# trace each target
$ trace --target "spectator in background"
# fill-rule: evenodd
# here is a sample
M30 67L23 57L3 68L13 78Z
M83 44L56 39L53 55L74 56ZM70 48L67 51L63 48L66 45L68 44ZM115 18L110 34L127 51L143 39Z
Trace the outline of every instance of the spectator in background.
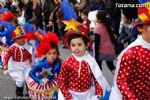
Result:
M98 25L96 26L98 27L94 30L95 38L95 58L101 70L102 70L102 62L103 60L106 61L106 62L108 66L108 67L113 74L114 74L115 67L113 63L114 57L115 59L115 54L114 39L113 34L111 32L110 26L107 21L108 20L106 16L107 16L106 12L102 11L98 11L96 16Z
M128 43L129 44L134 41L137 37L137 30L134 29L133 31L133 25L132 18L131 18L124 16L124 21L121 31L120 35L118 39L118 49L119 53L118 51L119 54L124 48L124 44Z
M13 0L11 7L11 12L16 13L17 8L19 3L18 0Z
M33 12L32 14L33 10L32 7L33 5L31 1L29 0L24 0L24 11L25 11L24 15L26 22L29 22L33 17Z
M21 12L23 9L24 5L23 0L18 0L18 6Z
M105 6L104 2L102 1L104 0L90 0L90 11L99 10L104 10Z
M61 40L65 32L64 29L65 31L65 26L63 22L62 22L64 19L63 14L61 10L60 8L56 13L57 22L56 20L57 24L58 30L58 33L57 33L60 38Z
M82 10L81 13L81 17L83 21L82 23L84 27L85 25L87 35L89 36L90 28L90 21L88 19L88 11L86 10Z
M42 8L41 4L39 0L35 0L31 1L33 2L33 12L34 18L36 22L36 29L41 28L39 29L43 29L43 25L42 20L43 22L42 12Z
M11 10L11 6L12 2L9 0L5 0L5 3L4 8L9 8L7 9Z
M44 2L43 13L45 14L43 14L45 18L44 17L45 27L48 25L50 15L51 11L50 13L50 7L51 3L50 5L50 0L45 0Z

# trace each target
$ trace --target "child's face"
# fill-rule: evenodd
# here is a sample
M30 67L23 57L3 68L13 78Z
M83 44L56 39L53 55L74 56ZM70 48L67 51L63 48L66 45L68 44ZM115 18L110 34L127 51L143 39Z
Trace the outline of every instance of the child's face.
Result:
M81 16L82 20L87 19L87 16L82 13L81 12Z
M22 46L25 45L26 40L24 40L26 39L22 37L20 38L15 39L15 41L18 45Z
M137 29L142 33L143 38L148 42L150 43L150 24L145 24L141 27Z
M53 64L57 58L58 54L57 55L57 50L55 49L51 49L51 51L50 49L46 55L47 59L47 60L49 64Z
M143 25L143 31L146 38L147 36L147 41L149 41L150 43L150 24L145 24L147 25Z
M85 54L87 47L84 42L82 38L74 38L76 39L72 39L70 42L70 48L74 55L75 54L77 56L83 56Z

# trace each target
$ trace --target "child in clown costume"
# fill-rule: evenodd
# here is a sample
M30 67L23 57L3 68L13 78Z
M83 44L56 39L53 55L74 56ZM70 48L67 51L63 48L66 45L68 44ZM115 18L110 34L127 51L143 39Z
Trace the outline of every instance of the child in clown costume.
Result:
M29 77L27 78L27 82L29 90L29 96L34 100L57 100L57 96L58 86L57 82L58 76L60 70L61 64L61 60L58 58L59 54L58 47L59 39L56 34L48 32L46 36L44 38L42 42L38 45L37 50L38 57L40 57L44 56L44 58L36 63L33 67L29 74Z
M28 75L32 64L32 47L26 44L26 41L23 34L22 33L22 29L19 27L17 27L13 32L12 37L13 42L14 40L14 44L9 47L8 50L4 56L3 62L4 68L3 66L3 70L7 70L6 73L10 73L9 74L15 82L16 86L16 96L19 97L23 96L23 88L25 81L26 76Z
M111 94L109 100L150 100L150 16L147 16L149 11L149 8L140 7L139 9L138 7L138 14L139 20L138 18L135 22L135 28L137 28L140 33L141 33L136 40L127 47L118 57L117 65L114 80L114 85L113 85ZM145 4L149 6L146 7L150 7L150 2L149 2Z
M104 96L105 96L106 91L109 91L110 89L109 85L102 74L101 70L100 70L98 65L93 57L88 53L86 49L92 45L91 39L83 32L76 27L73 28L77 28L77 31L71 30L70 30L65 34L63 38L64 44L65 46L70 48L72 52L72 54L63 62L59 77L59 83L60 89L58 93L58 99L61 100L99 100ZM73 26L77 25L76 23L80 24L74 20L71 20L72 23L69 22L71 21L66 21L67 23L71 23L69 24L67 24L67 27L71 25L70 24ZM72 26L71 29L73 29Z

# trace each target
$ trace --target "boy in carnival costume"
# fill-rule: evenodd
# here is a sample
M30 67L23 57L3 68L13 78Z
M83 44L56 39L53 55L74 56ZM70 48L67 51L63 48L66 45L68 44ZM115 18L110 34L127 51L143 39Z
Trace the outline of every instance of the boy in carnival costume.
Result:
M118 57L117 67L116 69L114 81L114 85L113 85L111 94L109 100L150 100L150 18L149 14L150 10L150 2L147 2L146 5L148 5L149 8L142 7L138 8L138 15L139 19L134 23L136 24L135 28L137 28L140 33L141 33L136 40L127 47Z
M65 46L70 48L72 52L72 54L63 62L59 78L59 82L60 90L58 95L58 99L61 100L98 100L103 96L105 95L107 89L109 92L109 88L110 88L107 82L102 74L101 70L99 69L98 65L95 60L86 50L88 47L92 45L91 39L86 35L85 36L86 33L79 31L77 27L81 25L81 24L77 22L73 19L72 19L68 21L64 21L64 22L67 26L66 29L72 29L74 30L70 30L64 35L63 39L64 43Z
M12 41L14 41L14 44L9 47L8 50L4 56L3 62L3 66L4 64L3 70L7 70L6 73L10 73L9 74L15 82L16 84L16 96L23 96L23 88L25 81L26 76L29 74L30 69L32 65L32 47L26 44L26 41L22 32L22 29L19 27L17 27L12 33Z

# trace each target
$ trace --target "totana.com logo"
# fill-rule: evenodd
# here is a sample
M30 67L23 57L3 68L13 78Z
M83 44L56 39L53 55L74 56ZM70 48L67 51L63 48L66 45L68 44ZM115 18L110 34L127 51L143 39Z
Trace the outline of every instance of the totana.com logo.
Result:
M146 7L146 8L150 7L150 5L146 4L123 4L117 3L116 2L115 7L120 8L133 8L137 7L135 8L142 7Z

